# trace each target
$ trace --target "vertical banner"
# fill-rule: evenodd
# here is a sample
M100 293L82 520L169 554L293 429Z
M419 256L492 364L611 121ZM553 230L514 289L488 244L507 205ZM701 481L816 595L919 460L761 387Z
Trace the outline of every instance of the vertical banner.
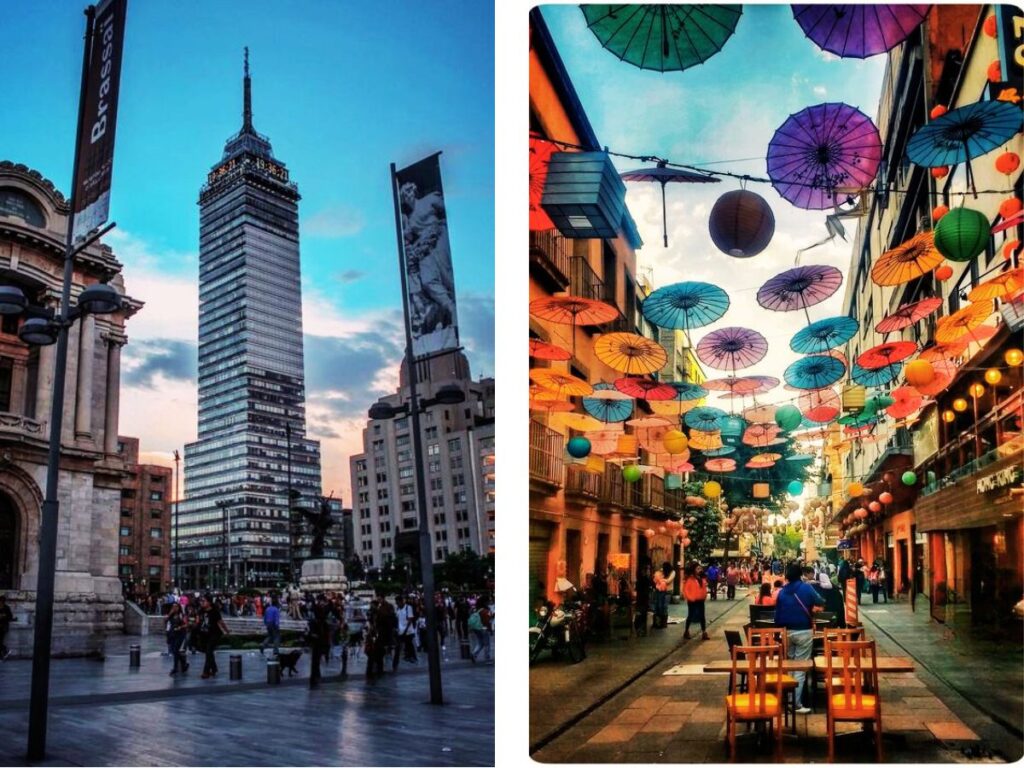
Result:
M103 225L108 219L119 86L127 0L103 0L96 9L94 31L89 60L83 117L77 138L79 159L73 182L74 217L73 240L82 239L90 231Z
M419 358L458 348L459 344L453 272L452 267L445 204L443 194L438 153L396 172L395 179L397 187L407 281L408 322L411 329L413 357Z
M852 627L859 626L859 605L857 589L857 580L852 577L846 581L845 588L845 619L847 627Z

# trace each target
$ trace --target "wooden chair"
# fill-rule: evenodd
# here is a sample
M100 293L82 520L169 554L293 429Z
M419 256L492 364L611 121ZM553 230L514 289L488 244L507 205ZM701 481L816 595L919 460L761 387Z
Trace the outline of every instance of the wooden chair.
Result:
M829 627L821 630L815 628L812 645L814 657L826 654L826 641L847 642L865 640L866 636L864 627L846 628L847 629ZM822 679L816 670L812 670L811 689L812 709L818 693ZM833 679L833 684L836 689L841 689L842 685L841 678Z
M775 606L769 606L749 605L750 624L758 625L758 622L774 623Z
M736 761L736 726L738 722L752 722L761 721L769 723L769 734L775 737L775 761L782 762L783 707L781 682L782 678L780 647L775 645L759 646L733 646L732 652L731 687L734 692L737 688L738 677L742 672L747 678L747 693L731 693L725 697L727 716L727 733L731 760ZM768 683L769 675L773 675L774 682Z
M875 641L833 641L826 636L825 644L826 672L828 760L834 762L835 723L842 721L862 722L871 726L876 746L876 762L883 763L881 707ZM833 683L837 677L841 680L842 686L841 690Z
M733 647L743 646L743 639L740 631L734 630L724 630L725 637L731 656ZM740 672L741 677L739 691L743 693L746 689L746 676L744 672ZM728 694L734 693L732 678L730 675Z
M775 645L779 646L781 659L788 659L788 632L786 628L779 627L771 628L763 628L753 627L748 630L748 643L752 646L766 646ZM781 685L783 694L784 714L784 724L792 722L792 732L796 734L796 692L798 681L791 674L781 673ZM769 685L775 684L774 676L770 673L767 681ZM788 701L789 706L785 706Z

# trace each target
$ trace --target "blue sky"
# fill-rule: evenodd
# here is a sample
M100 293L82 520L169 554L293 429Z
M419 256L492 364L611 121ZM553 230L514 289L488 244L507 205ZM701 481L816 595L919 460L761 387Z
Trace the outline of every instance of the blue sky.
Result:
M676 162L765 178L767 147L775 131L790 115L822 102L846 102L875 120L887 60L884 55L865 60L844 60L820 50L802 34L788 5L745 5L734 34L719 52L702 65L682 72L662 73L642 70L623 62L601 47L577 6L542 6L545 20L600 142L613 151L663 157ZM670 185L667 191L669 248L663 248L661 192L658 184L628 183L626 200L645 244L637 253L638 268L657 287L688 279L720 284L732 297L732 307L720 321L693 333L694 344L708 332L727 325L758 328L769 340L768 358L747 372L782 377L783 370L799 356L788 348L791 336L807 323L802 312L772 313L756 304L755 292L769 277L793 266L797 250L826 238L825 211L801 211L780 197L769 184L750 183L747 188L763 197L773 210L776 226L774 238L763 254L739 261L715 249L708 232L709 213L719 195L740 187L737 180L725 178L718 184ZM857 223L846 219L849 244L838 240L806 252L800 263L832 265L847 273ZM811 309L812 320L841 314L843 287L831 299ZM643 166L641 162L612 157L620 171ZM792 398L794 394L780 388L763 399L770 401ZM711 402L728 410L728 400ZM725 375L706 368L711 377Z
M306 348L311 430L325 441L325 490L348 490L347 453L358 448L358 426L369 403L395 386L400 355L400 297L388 163L404 166L440 149L463 340L475 375L493 375L494 221L494 10L489 2L303 2L300 13L279 2L162 3L131 1L129 10L120 101L111 215L119 228L107 239L124 263L127 291L148 305L128 326L121 432L141 436L144 452L166 455L195 436L194 418L158 419L167 401L194 414L198 206L198 191L228 138L241 125L243 45L250 47L255 127L265 135L299 187ZM14 3L4 7L5 83L18 85L0 132L3 158L31 166L68 191L81 63L82 2Z

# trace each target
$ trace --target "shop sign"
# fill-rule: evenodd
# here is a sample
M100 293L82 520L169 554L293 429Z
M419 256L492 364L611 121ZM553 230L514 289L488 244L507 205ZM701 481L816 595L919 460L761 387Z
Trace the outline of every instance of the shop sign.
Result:
M1009 466L977 480L976 485L977 494L981 494L995 490L1018 482L1021 471L1020 466Z
M853 544L851 539L840 539L836 545L836 550L848 550L853 549Z
M1001 95L1008 96L1010 101L1015 96L1020 96L1020 84L1024 76L1024 12L1013 4L997 5L997 36L1000 46L1000 56L1002 81L991 85L992 97L998 99Z

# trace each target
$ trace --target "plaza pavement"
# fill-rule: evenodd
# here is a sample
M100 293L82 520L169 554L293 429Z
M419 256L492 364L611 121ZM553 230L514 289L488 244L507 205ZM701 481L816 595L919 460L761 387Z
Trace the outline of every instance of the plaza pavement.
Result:
M46 765L192 765L196 766L439 765L491 765L494 761L494 663L473 663L451 657L441 665L445 706L430 706L425 657L415 665L403 662L398 672L372 681L365 678L365 658L350 660L348 678L340 679L338 660L323 668L324 679L315 691L308 688L309 655L305 652L298 666L300 674L275 686L267 685L265 660L255 651L218 651L218 677L201 680L203 655L190 656L191 668L185 676L168 677L172 659L161 655L162 637L111 637L105 660L56 659L51 663L50 708ZM31 661L11 660L0 667L0 765L25 765ZM233 652L243 656L243 679L229 681L229 657ZM129 669L128 645L142 644L141 668Z
M585 763L726 762L724 694L728 683L727 675L702 673L701 666L709 660L728 657L723 629L740 629L748 620L747 601L738 599L709 627L710 641L692 640L681 645L647 671L632 653L623 653L622 647L594 647L589 658L572 669L582 668L594 658L606 654L604 662L632 668L635 679L610 691L599 703L537 742L532 740L531 754L536 761ZM1019 739L918 662L916 673L882 676L880 684L886 762L997 762L1018 760L1023 750ZM820 706L814 714L797 717L798 736L784 736L784 762L824 762L827 756L824 709ZM836 751L839 762L873 762L873 744L859 733L859 724L839 725ZM890 615L872 606L863 606L868 634L877 641L880 655L908 655L908 651L874 623L872 612L880 622ZM770 748L761 747L740 728L738 756L739 762L774 762ZM682 627L666 629L678 642ZM907 632L919 635L921 628L907 623ZM546 706L546 694L538 698L542 708ZM531 697L531 715L538 715ZM707 602L709 615L715 604ZM893 623L899 627L899 613Z

